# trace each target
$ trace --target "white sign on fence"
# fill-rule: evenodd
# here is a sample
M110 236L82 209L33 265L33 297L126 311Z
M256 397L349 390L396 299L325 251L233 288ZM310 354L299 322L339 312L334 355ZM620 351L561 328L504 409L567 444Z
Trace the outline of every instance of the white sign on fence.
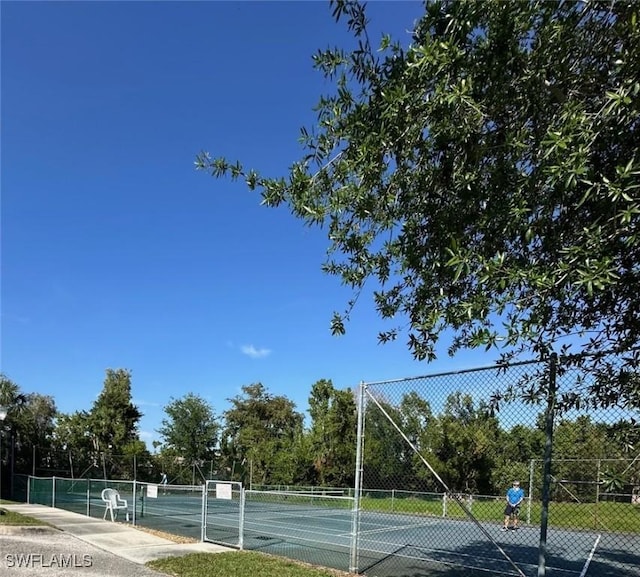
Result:
M232 485L225 483L217 483L216 486L216 499L223 499L232 500Z
M147 497L152 498L157 498L158 494L158 486L156 485L147 485Z

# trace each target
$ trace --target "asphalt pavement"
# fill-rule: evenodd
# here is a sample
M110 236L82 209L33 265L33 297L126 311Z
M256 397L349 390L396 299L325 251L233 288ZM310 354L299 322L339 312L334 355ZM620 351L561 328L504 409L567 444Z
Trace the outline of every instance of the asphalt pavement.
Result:
M129 524L101 520L59 509L38 505L16 504L2 504L2 508L36 518L52 526L12 526L0 525L0 577L38 577L46 575L64 577L156 577L163 575L144 566L150 560L184 555L196 552L214 553L234 550L219 545L208 543L178 543L137 529Z

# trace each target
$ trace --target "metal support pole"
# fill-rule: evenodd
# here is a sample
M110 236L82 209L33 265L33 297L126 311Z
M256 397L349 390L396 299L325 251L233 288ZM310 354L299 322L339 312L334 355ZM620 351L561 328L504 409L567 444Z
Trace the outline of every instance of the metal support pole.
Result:
M597 475L596 484L595 507L595 520L594 529L597 530L598 528L598 515L599 511L600 489L601 463L601 459L597 459Z
M212 484L211 480L206 480L204 485L202 498L201 513L201 542L204 542L206 539L206 526L207 520L208 498L209 487L211 483Z
M534 473L535 459L531 459L530 463L529 482L529 490L527 512L527 525L530 525L531 521L531 514L533 493Z
M350 557L350 566L349 571L353 573L358 573L359 524L361 495L362 489L363 459L364 432L365 416L365 396L366 386L364 382L361 382L358 389L357 408L357 424L355 478L352 514L351 548Z
M245 490L244 486L240 485L240 505L239 528L239 541L238 545L240 550L243 550L244 546L244 537L245 515L245 511L246 497Z
M549 378L547 396L547 404L545 416L545 443L543 469L543 479L540 535L538 568L537 577L546 577L547 536L551 478L551 466L553 442L554 419L556 402L556 386L557 356L554 352L549 359Z
M136 508L137 498L137 482L134 477L133 484L133 495L132 500L133 504L132 517L132 525L136 527L136 512L137 506ZM135 473L135 454L134 456L134 475Z

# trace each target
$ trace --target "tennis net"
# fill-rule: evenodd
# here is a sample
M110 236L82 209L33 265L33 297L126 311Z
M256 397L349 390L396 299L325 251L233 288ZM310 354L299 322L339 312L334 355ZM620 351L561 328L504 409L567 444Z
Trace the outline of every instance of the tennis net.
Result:
M203 485L157 485L140 483L138 510L141 516L156 515L165 516L173 514L178 515L200 515L202 511L202 506L205 489Z
M339 489L334 491L328 490L321 492L284 491L267 491L245 490L245 511L282 512L292 512L349 513L353 504L353 497L345 496L343 490Z

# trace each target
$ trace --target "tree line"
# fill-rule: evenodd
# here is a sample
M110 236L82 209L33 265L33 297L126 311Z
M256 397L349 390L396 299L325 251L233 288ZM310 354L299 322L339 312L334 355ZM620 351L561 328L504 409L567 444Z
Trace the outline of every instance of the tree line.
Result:
M321 379L311 386L308 401L308 419L285 395L274 395L261 383L246 384L221 415L201 396L192 392L170 400L151 451L140 438L139 424L142 414L132 401L131 373L123 369L107 369L102 391L89 409L66 414L57 411L54 398L36 393L22 393L17 385L3 375L0 382L0 403L11 408L4 424L2 459L5 480L10 473L138 480L158 482L164 472L173 484L200 483L209 478L240 481L248 486L275 485L353 487L355 476L357 417L355 390L335 388L331 380ZM540 466L531 470L531 461L542 458L545 439L542 413L535 422L506 428L483 401L461 391L450 394L439 412L434 412L429 401L413 391L405 394L399 404L383 403L384 409L452 491L490 495L499 494L515 477L526 482L533 471L537 483L541 474ZM621 469L611 465L613 459L633 459L638 430L629 422L601 423L583 415L557 420L554 436L554 475L572 483L569 489L558 486L557 499L577 499L593 494L597 481L611 492L623 491L627 484L640 484L640 461L621 475ZM415 452L378 408L368 405L365 417L363 489L376 489L443 492L442 488ZM604 468L596 472L593 459L604 459Z
M330 320L333 333L343 334L366 283L383 324L377 338L381 344L404 336L415 359L434 361L439 344L447 344L449 353L480 347L500 350L506 360L568 353L573 340L590 359L591 367L605 375L609 369L602 351L619 352L626 369L624 378L591 380L556 401L566 411L615 406L640 407L639 387L640 299L640 197L638 193L640 126L640 28L637 3L491 2L436 0L425 2L424 12L411 26L410 38L373 37L365 2L337 0L330 3L335 21L345 24L352 36L352 48L333 47L316 52L313 65L324 77L330 93L319 96L316 121L301 129L302 154L286 174L269 177L234 160L204 152L196 157L196 167L216 178L229 177L259 194L266 207L287 206L294 217L327 230L328 256L322 269L353 290L353 297ZM14 408L3 425L8 429L12 467L27 471L36 464L32 448L37 447L50 470L157 478L161 467L178 479L191 466L192 475L224 475L262 483L353 484L355 409L352 391L337 390L329 380L318 381L310 390L308 422L287 397L272 395L261 383L248 384L221 415L194 393L169 402L154 454L140 440L137 428L142 413L131 401L131 373L121 369L107 371L104 389L89 411L58 415L53 398L24 392L3 376L0 400ZM541 457L541 422L505 429L480 400L461 392L452 395L436 415L426 400L409 394L388 412L396 417L452 489L496 493L512 476L525 477L528 461ZM555 471L559 479L593 478L591 459L633 456L639 442L636 422L597 423L585 416L556 422L554 458L577 458L573 470ZM367 414L364 485L436 489L421 464L380 414ZM514 391L511 398L536 404L549 392L543 388ZM603 472L610 487L625 483L620 472ZM136 459L135 471L125 470L113 455ZM577 367L588 357L574 355Z

